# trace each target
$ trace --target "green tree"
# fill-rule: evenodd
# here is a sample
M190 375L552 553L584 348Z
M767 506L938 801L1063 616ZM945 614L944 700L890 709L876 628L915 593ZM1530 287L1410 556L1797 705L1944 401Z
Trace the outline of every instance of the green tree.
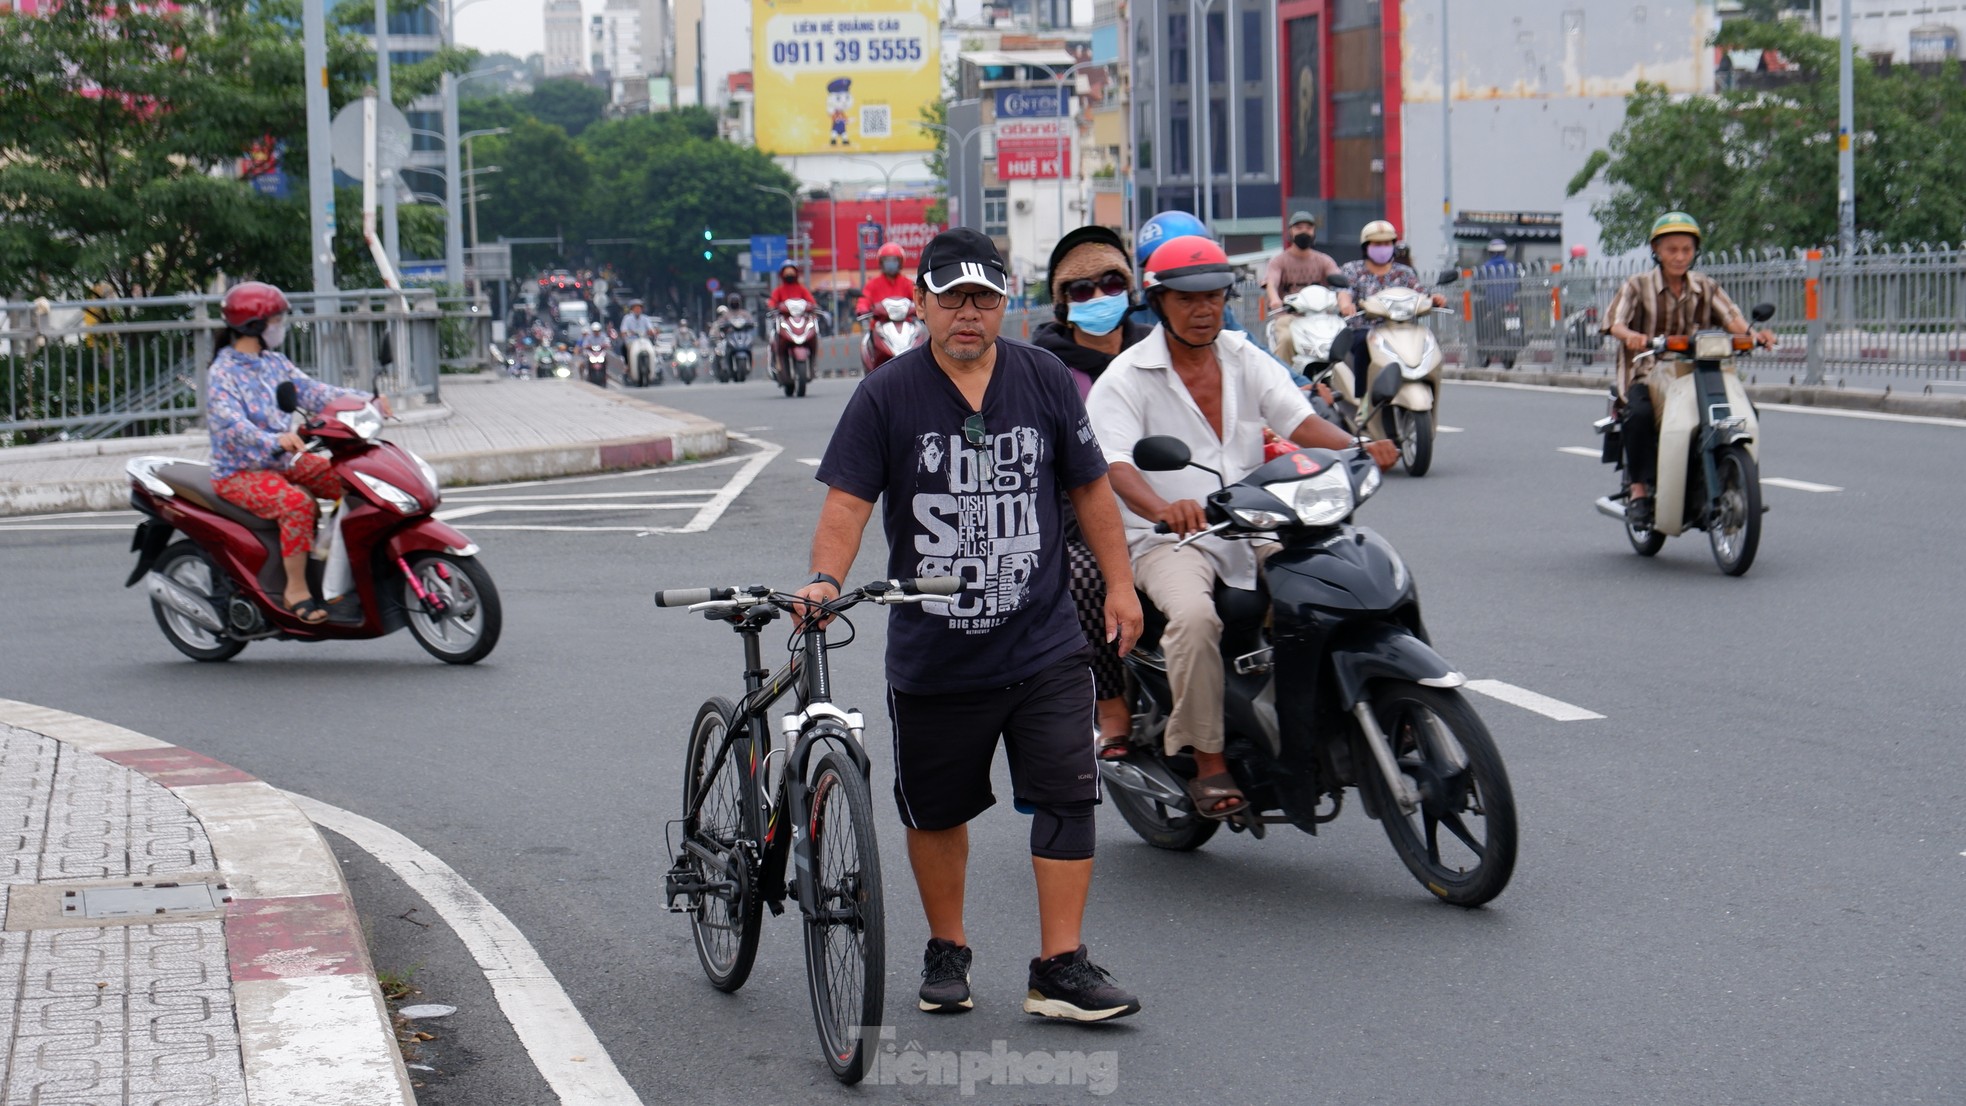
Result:
M479 177L484 197L477 202L481 242L496 242L499 237L547 237L573 233L587 194L590 172L587 161L579 146L559 127L526 115L511 123L512 134L479 139L474 145L476 161L481 167L496 164L501 171ZM550 246L521 248L516 256L534 263L557 256Z
M607 90L577 79L557 78L539 82L524 100L526 112L544 123L557 125L572 137L578 137L590 126L600 121L608 102Z
M1583 190L1601 171L1612 193L1592 208L1613 251L1642 245L1652 220L1666 209L1684 209L1702 220L1708 249L1794 247L1831 243L1837 238L1837 43L1786 24L1738 21L1722 29L1715 44L1731 49L1776 50L1800 69L1796 79L1767 88L1731 90L1710 96L1677 98L1658 85L1641 85L1628 102L1625 123L1570 182L1571 195ZM1966 234L1966 191L1958 188L1959 165L1966 161L1966 90L1956 61L1933 73L1902 65L1885 71L1866 63L1855 66L1855 156L1859 239L1877 244L1958 241Z
M947 224L948 200L946 183L948 179L948 132L940 129L928 129L935 144L932 152L923 159L938 185L940 198L926 208L925 217L930 224ZM937 99L925 105L921 113L922 121L940 126L947 126L947 99Z

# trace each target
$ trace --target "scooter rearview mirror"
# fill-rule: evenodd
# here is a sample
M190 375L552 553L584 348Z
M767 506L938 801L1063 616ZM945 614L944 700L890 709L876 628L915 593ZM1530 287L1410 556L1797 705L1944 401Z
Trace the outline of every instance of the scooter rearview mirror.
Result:
M1442 271L1435 283L1438 286L1446 285L1454 283L1458 281L1460 275L1458 271L1453 269L1448 269Z
M1774 316L1776 309L1775 304L1765 302L1755 306L1750 313L1753 321L1758 323L1765 322Z
M1191 453L1185 442L1172 436L1158 435L1142 439L1135 443L1133 454L1135 466L1143 471L1173 471L1187 467L1191 460Z
M282 412L291 414L298 409L298 398L296 385L291 381L284 381L276 386L276 404Z
M1333 272L1326 277L1323 282L1325 286L1336 289L1348 289L1352 287L1352 282L1341 272Z

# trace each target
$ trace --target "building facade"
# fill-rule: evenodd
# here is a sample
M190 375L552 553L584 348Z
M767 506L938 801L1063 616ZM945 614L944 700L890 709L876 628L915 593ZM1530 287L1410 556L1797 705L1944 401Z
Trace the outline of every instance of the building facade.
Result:
M1200 215L1235 252L1279 235L1283 198L1278 138L1279 98L1276 0L1130 0L1125 4L1132 130L1132 154L1139 216L1179 209Z
M646 110L647 82L644 75L641 28L642 12L639 0L609 0L599 18L602 25L601 59L596 68L596 75L605 72L609 80L610 104L616 110Z
M949 123L960 132L980 131L966 142L960 167L952 156L948 170L975 179L975 204L961 203L954 215L964 224L991 236L1010 264L1014 277L1023 282L1042 280L1052 246L1064 232L1092 220L1085 166L1084 137L1091 123L1084 110L1084 73L1066 74L1088 58L1066 49L1064 40L1016 41L1006 35L1001 50L963 53L960 57L956 104L975 107L958 114L952 104Z
M588 63L588 31L581 0L544 0L543 75L548 78L572 76L586 72Z
M1960 59L1961 33L1966 30L1966 3L1961 0L1852 0L1851 35L1858 49L1870 55L1888 54L1896 63L1933 63ZM1840 4L1832 2L1821 5L1821 34L1839 38L1842 32Z

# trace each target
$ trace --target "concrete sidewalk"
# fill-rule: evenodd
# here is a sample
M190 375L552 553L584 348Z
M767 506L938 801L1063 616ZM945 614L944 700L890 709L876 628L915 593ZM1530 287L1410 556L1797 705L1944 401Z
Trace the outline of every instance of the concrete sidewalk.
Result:
M12 992L0 1004L0 1102L242 1106L412 1105L415 1099L340 866L313 825L284 794L251 776L194 752L81 716L0 698L0 969Z
M724 425L657 405L613 388L604 390L571 380L521 380L479 377L445 377L442 406L412 411L384 428L383 437L412 450L431 463L446 486L531 479L658 465L690 456L719 455L728 448ZM157 454L203 460L209 453L206 436L198 434L90 443L57 443L0 449L0 516L122 508L127 505L129 480L123 467L132 456Z

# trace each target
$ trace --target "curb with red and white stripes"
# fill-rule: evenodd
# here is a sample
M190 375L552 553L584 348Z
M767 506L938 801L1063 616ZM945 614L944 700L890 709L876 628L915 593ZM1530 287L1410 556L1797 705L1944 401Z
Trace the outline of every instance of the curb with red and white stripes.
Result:
M200 821L233 897L226 907L224 933L248 1096L254 1106L321 1106L415 1104L415 1097L368 953L364 933L339 864L314 825L285 794L243 771L190 750L100 720L0 698L0 723L48 737L141 774L171 792Z

